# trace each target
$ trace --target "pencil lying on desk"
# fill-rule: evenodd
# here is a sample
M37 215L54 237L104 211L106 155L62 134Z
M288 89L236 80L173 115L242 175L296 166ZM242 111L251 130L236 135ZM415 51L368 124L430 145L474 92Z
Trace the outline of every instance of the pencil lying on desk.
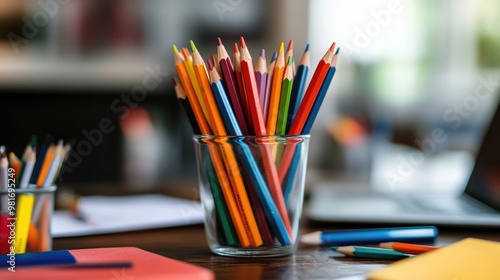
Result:
M432 251L438 249L439 249L439 247L414 244L398 242L385 242L379 244L379 247L388 249L392 249L400 252L410 254L414 254L416 255Z
M387 259L396 260L415 256L411 254L407 254L393 250L389 249L378 248L355 246L345 246L337 247L339 246L334 246L330 248L335 251L351 257L373 258L382 259Z

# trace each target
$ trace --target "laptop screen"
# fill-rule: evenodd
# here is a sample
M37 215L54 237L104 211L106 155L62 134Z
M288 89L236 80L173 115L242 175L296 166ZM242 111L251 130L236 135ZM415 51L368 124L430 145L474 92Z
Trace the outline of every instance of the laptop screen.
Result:
M500 211L500 105L498 105L489 127L487 130L477 156L475 165L466 188L465 192L469 195L495 209Z

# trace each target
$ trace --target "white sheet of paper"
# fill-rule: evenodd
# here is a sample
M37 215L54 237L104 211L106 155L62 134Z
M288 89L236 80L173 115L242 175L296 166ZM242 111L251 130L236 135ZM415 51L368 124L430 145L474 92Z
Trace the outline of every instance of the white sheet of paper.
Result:
M51 232L53 237L63 237L80 236L137 230L198 224L203 222L202 204L196 201L170 197L164 195L154 194L148 194L146 195L140 195L120 197L88 196L80 198L80 208L87 221L82 221L75 218L71 215L69 211L55 211L52 219Z

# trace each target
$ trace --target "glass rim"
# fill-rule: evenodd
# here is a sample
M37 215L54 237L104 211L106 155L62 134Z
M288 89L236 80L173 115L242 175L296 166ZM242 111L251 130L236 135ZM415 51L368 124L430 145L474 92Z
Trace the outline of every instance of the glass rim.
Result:
M35 188L14 188L15 191L13 192L9 192L9 190L7 189L2 189L0 190L0 194L16 193L17 194L26 194L31 193L35 194L40 193L53 193L56 191L57 187L56 185L53 185L49 187ZM28 185L31 186L35 186L33 185Z
M244 135L240 136L228 135L216 135L200 134L196 134L191 137L194 139L216 139L220 138L227 139L238 139L242 138L249 139L260 139L279 138L277 139L286 138L284 139L290 138L294 139L298 138L305 139L311 139L310 134L298 135L264 135L260 136L254 135Z

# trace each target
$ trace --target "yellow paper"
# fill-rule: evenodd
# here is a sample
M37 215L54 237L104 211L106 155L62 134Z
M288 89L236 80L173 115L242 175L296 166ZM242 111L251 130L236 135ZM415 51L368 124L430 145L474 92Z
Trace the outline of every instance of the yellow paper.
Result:
M16 215L17 221L16 219L15 242L15 253L25 253L27 241L33 208L34 200L34 195L28 194L24 194L19 196Z
M439 280L448 279L452 280L467 279L496 280L500 279L500 243L472 238L469 238L443 248L410 258L396 262L383 269L370 274L367 279L374 280L399 280L403 279L408 280Z

